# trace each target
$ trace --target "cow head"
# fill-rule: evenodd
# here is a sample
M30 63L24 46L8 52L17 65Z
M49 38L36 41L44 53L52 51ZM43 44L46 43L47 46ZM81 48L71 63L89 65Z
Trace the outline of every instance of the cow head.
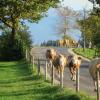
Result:
M76 68L79 68L81 63L81 57L79 57L72 55L70 55L68 56L69 64L72 64L69 66L72 66Z
M48 49L46 52L46 58L50 60L53 60L54 59L56 55L56 51L53 49Z

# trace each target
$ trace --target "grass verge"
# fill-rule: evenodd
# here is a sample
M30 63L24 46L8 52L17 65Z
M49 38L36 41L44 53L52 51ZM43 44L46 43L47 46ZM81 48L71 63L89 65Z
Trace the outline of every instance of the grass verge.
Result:
M83 49L83 48L76 48L72 50L77 54L87 58L91 60L91 58L92 60L95 54L95 50L87 48L86 48L84 52Z
M43 77L41 76L37 76L36 67L35 68L33 72L35 74L32 74L30 70L31 66L32 65L28 66L30 65L26 62L24 61L18 61L14 62L0 62L0 100L95 100L95 98L94 97L90 97L83 94L77 94L71 90L65 89L63 89L58 86L51 86L51 83L48 81L44 81Z

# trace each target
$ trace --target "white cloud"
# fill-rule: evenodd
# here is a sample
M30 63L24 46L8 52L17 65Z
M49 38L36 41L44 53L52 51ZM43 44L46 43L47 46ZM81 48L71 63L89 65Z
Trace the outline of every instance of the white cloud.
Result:
M62 3L62 5L71 7L72 8L76 10L80 10L84 8L87 9L92 9L93 6L92 3L87 0L64 0Z

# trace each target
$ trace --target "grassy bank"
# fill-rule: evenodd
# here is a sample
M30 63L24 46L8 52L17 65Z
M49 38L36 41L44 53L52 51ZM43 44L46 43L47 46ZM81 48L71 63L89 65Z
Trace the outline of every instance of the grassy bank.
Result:
M87 58L91 60L91 58L92 60L95 54L95 50L87 48L86 48L84 52L83 49L83 48L77 48L73 49L74 52L80 55L82 55L82 56Z
M34 75L31 74L30 67L25 61L17 61L15 62L0 62L0 100L96 100L93 98L91 98L83 94L77 94L70 90L63 89L58 87L59 86L51 86L51 83L48 81L44 81L43 77L42 76L38 77L36 72L34 69Z

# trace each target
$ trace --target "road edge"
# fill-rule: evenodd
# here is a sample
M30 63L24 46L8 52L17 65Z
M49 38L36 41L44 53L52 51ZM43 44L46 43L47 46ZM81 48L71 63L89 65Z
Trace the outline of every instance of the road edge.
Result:
M78 54L73 51L74 48L68 48L68 52L71 54L80 56L83 60L90 62L91 60L85 57L83 57L83 56Z

